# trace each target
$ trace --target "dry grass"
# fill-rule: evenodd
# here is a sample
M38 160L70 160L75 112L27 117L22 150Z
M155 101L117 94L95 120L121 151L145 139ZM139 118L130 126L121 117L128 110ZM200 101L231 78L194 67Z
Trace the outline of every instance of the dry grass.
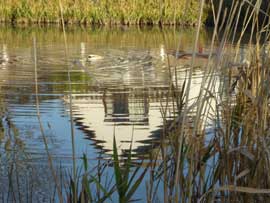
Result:
M164 153L170 149L163 164L165 166L160 169L167 186L164 202L216 202L269 202L270 185L268 172L269 168L269 121L270 117L269 110L269 79L270 75L269 68L270 63L268 51L269 29L268 18L266 14L261 27L259 25L259 16L261 5L259 1L256 5L249 4L250 14L242 26L238 26L238 11L243 5L235 0L227 14L221 11L223 1L220 1L219 9L215 9L215 24L212 42L219 41L219 48L215 51L217 56L213 59L209 56L208 63L201 67L204 71L204 75L200 94L194 103L190 106L189 97L191 77L187 77L185 82L186 86L180 100L185 102L178 110L179 114L175 119L174 127L167 130L163 136L170 140L170 144L165 147L161 145L160 153ZM245 48L245 59L238 56L243 35L247 32L251 32L250 45ZM193 54L188 75L192 75L194 61L197 57ZM206 127L201 125L201 121L208 118L211 124ZM232 38L236 43L228 47L224 47ZM234 57L227 58L226 53L230 50ZM236 28L240 29L240 36L236 36ZM210 139L206 132L211 130ZM173 81L173 85L177 87L177 81ZM219 86L219 93L216 92L216 86ZM193 45L197 48L197 39ZM247 28L251 21L253 26ZM211 54L214 51L211 46ZM217 76L217 72L223 73Z

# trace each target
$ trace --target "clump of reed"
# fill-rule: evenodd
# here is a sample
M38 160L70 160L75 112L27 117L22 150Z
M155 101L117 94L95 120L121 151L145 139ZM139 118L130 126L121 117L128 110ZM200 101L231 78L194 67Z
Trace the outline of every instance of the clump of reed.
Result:
M119 203L123 203L127 202L134 201L133 196L142 182L148 170L149 167L141 168L141 163L132 163L132 145L130 145L130 148L126 154L127 157L119 157L115 138L114 136L113 151L112 160L107 160L99 161L97 166L91 169L88 165L88 160L86 155L84 154L82 158L83 162L83 167L84 171L75 180L70 176L70 184L67 185L68 190L67 197L68 202L93 202L116 201L117 198ZM108 170L113 170L113 175L111 176L108 175ZM113 197L114 193L118 193L118 197Z
M197 12L198 5L197 1L191 0L189 7L184 1L168 0L133 1L131 0L126 1L118 0L110 1L106 0L94 1L87 1L77 0L75 1L69 0L62 1L63 9L63 17L66 24L101 24L99 25L107 24L126 24L124 25L133 24L171 24L194 25L196 24ZM59 1L47 1L43 0L39 1L27 0L19 1L15 0L0 0L0 21L4 22L19 23L60 23L61 19L60 14Z
M190 103L190 90L200 31L203 20L203 11L206 3L201 0L197 24L197 32L192 57L185 81L182 85L177 80L177 67L171 67L168 60L168 67L171 73L170 90L168 94L171 98L162 106L161 110L164 121L164 127L159 146L149 157L148 174L149 179L146 180L147 202L154 202L161 199L166 202L269 202L270 181L268 172L270 168L269 139L269 97L270 91L269 87L270 75L268 68L270 64L270 58L268 54L269 26L268 16L261 22L263 26L258 26L259 16L262 4L258 1L256 5L248 4L250 11L239 27L239 13L245 4L235 0L226 14L221 12L224 1L220 1L218 7L211 6L215 23L208 61L201 67L204 72L200 93L194 103ZM129 180L128 175L121 175L116 151L114 151L114 169L115 183L119 196L119 202L127 202L126 196L128 189L127 184ZM251 22L249 29L250 37L246 58L238 57L241 42ZM169 113L168 104L172 99L174 110L173 114L174 118L171 122L166 119ZM214 54L214 45L218 40L219 46ZM232 46L225 46L228 41L233 41ZM233 53L231 57L226 56L227 52ZM146 178L144 172L139 180ZM236 31L240 29L240 35L236 36ZM216 92L215 86L219 86L219 92ZM223 74L217 75L217 70ZM214 60L210 55L215 55Z
M221 12L224 1L220 1L217 8L212 4L215 24L209 56L207 63L201 67L204 72L203 80L198 98L192 105L189 99L193 68L196 57L196 49L201 28L197 26L197 38L195 39L193 53L184 88L181 94L172 94L176 103L181 100L178 110L178 114L174 120L173 127L166 128L164 135L168 141L161 145L162 163L160 170L160 176L164 181L164 202L258 202L268 202L270 193L269 170L269 121L270 117L269 110L269 80L270 75L269 68L270 63L269 50L269 17L262 8L262 1L256 3L233 1L232 5L226 14ZM249 33L249 44L245 47L246 56L241 56L240 46L243 36ZM249 9L248 14L239 26L239 13L245 4ZM178 85L177 80L173 79L171 83L173 93ZM217 50L213 53L215 41L220 41ZM172 71L173 78L177 78L177 72ZM262 12L264 16L264 20L258 19ZM202 123L208 120L207 128ZM205 2L201 1L201 12ZM225 46L229 41L233 44L229 46ZM215 59L211 59L212 54L216 55ZM236 30L240 31L240 35L236 35ZM231 56L227 58L226 54L230 52ZM217 70L223 74L217 76ZM219 92L214 91L219 85Z
M269 136L270 112L269 114L270 74L269 68L270 62L268 39L270 31L268 21L264 19L263 32L258 24L258 12L261 5L254 6L250 5L252 16L244 21L244 24L238 27L237 9L241 9L241 5L236 2L229 12L230 16L226 21L221 14L222 2L215 14L215 24L208 62L201 67L204 72L200 95L191 105L189 97L196 54L193 55L185 81L181 85L177 79L177 67L168 66L171 74L170 87L168 94L168 100L161 104L161 113L164 119L164 126L160 139L160 144L148 157L151 164L147 164L148 172L139 178L146 182L147 202L155 202L162 199L163 202L269 202L270 186L270 180L268 172L270 168L270 158L269 149L270 143ZM127 193L122 188L128 180L128 176L121 176L117 171L121 170L119 165L114 165L115 178L120 197ZM251 21L256 25L250 27L249 45L245 47L246 56L240 54L242 48L240 45ZM167 120L170 116L169 101L173 101L173 120ZM200 25L197 29L197 37L194 43L194 54L196 49L200 32ZM214 54L214 43L219 40L218 47ZM239 37L235 34L237 29L241 29ZM233 41L232 45L226 47L227 41ZM127 199L120 198L119 202L127 202ZM205 3L201 1L201 13ZM114 161L118 163L114 152ZM210 54L216 55L213 59ZM228 58L227 53L232 53ZM218 85L219 91L215 92Z

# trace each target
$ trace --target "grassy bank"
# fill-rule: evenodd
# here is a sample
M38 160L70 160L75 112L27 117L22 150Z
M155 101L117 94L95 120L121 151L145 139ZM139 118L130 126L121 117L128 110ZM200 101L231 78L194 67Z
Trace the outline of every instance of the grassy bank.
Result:
M123 25L131 24L170 24L195 25L198 13L198 1L193 0L188 3L184 1L174 0L127 0L126 1L120 0L112 0L114 1L104 0L97 1L91 0L62 0L64 21L70 24L125 24ZM0 22L19 23L60 23L60 10L59 1L55 0L51 1L43 0L38 1L30 0L0 0Z

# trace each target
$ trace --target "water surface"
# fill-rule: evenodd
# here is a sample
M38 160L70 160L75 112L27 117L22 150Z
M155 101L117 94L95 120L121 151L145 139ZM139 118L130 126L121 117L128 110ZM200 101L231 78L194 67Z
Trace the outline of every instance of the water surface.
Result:
M195 34L194 29L160 30L156 28L147 29L127 28L96 29L73 27L67 29L67 56L65 50L63 33L58 27L32 28L22 28L0 27L0 88L1 118L0 149L4 160L20 160L23 167L30 167L38 174L49 174L47 156L38 118L36 101L39 100L40 119L48 144L49 151L55 163L68 167L72 165L72 151L70 109L72 110L76 157L80 158L85 152L93 165L100 156L104 158L112 156L113 138L115 134L120 153L122 156L132 143L133 155L138 158L148 154L155 146L160 136L158 132L162 129L161 104L166 103L167 95L170 85L170 72L166 55L166 50L180 49L187 52L191 52ZM191 88L191 98L197 97L203 73L199 66L194 70ZM199 43L205 50L209 50L210 39L207 31L202 31ZM35 83L34 48L32 43L35 37L37 42L36 50L37 56L38 94L36 94ZM181 83L186 76L186 60L177 65L178 79ZM87 61L88 54L103 56L101 60ZM169 101L169 109L174 109Z
M0 71L1 102L5 105L5 118L15 126L21 140L25 145L25 149L29 154L43 155L44 145L42 141L37 118L35 86L33 45L33 36L37 41L38 95L40 103L41 120L46 133L51 139L50 144L50 152L56 156L66 158L70 156L69 99L69 90L68 69L70 69L71 81L72 106L74 118L76 141L76 148L78 157L85 149L94 157L98 150L110 151L112 147L113 128L120 146L126 148L131 140L131 136L133 131L134 150L148 146L142 141L151 139L151 132L157 129L161 124L160 103L166 96L169 86L169 71L165 57L165 49L176 49L179 43L182 50L191 51L195 30L191 29L183 30L170 30L162 31L156 28L141 30L133 28L119 29L91 29L71 28L67 30L68 61L66 62L63 34L58 27L40 28L15 28L3 27L0 32L2 61ZM88 54L103 56L103 60L87 61ZM207 47L209 42L204 32L201 36L200 45ZM179 76L180 80L184 78L184 74ZM200 75L200 71L194 74ZM183 67L182 72L186 72Z

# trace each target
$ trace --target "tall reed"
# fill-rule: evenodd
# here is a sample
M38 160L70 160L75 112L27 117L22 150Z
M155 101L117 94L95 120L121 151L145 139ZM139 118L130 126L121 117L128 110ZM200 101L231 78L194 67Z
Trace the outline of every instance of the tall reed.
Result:
M227 12L220 12L225 8L222 0L217 8L211 0L211 6L214 18L214 27L209 56L206 63L201 67L204 73L199 95L192 104L189 98L194 63L197 59L196 49L200 32L200 26L203 20L202 15L205 4L201 1L197 25L197 34L187 77L181 85L177 79L177 67L171 67L168 56L168 67L171 75L169 83L171 88L168 94L168 99L165 103L161 103L161 108L164 124L160 139L160 146L149 155L152 164L148 165L150 179L146 185L148 202L154 202L159 198L166 202L268 202L270 192L269 163L269 122L270 116L269 112L270 74L268 67L270 63L268 39L270 32L269 16L261 9L262 3L251 4L252 2L241 3L233 0L231 6L226 8ZM122 177L116 150L114 152L116 185L121 202L128 202L125 198L126 191L123 187L129 179ZM244 6L248 6L246 18L240 25L238 12ZM242 49L241 42L246 32L250 33L249 45ZM173 120L166 120L169 113L169 101L173 101ZM258 18L260 12L265 14L263 21ZM228 46L231 40L236 43ZM240 35L236 35L236 30L240 31ZM240 54L244 50L247 55ZM218 45L214 51L214 44ZM159 193L161 186L163 193Z
M219 7L214 6L212 0L212 6L215 25L208 61L202 67L204 74L199 96L196 101L191 104L189 98L191 76L183 84L185 94L181 94L185 102L181 109L179 109L173 125L169 127L165 133L170 140L169 145L172 149L163 164L170 164L170 166L163 169L160 173L167 173L167 182L168 188L167 201L178 202L212 202L216 201L227 202L241 202L256 201L269 202L269 175L265 172L269 170L268 133L270 115L268 110L269 100L269 64L268 44L269 36L269 17L266 12L260 0L254 3L247 1L242 4L234 0L226 12L221 12L223 0L219 2ZM244 6L249 7L247 17L243 24L239 25L239 16L237 11ZM244 49L240 46L243 36L250 32L249 45ZM194 48L188 75L192 75L196 53ZM214 54L213 44L216 40L219 44ZM211 132L211 138L206 143L207 136L206 131ZM230 46L225 45L232 40L238 42ZM245 56L239 54L239 50L246 52ZM236 27L240 32L240 36L236 36ZM194 40L194 47L197 48L197 40ZM264 13L263 21L258 17ZM216 75L219 71L223 75ZM172 82L177 84L177 79ZM219 85L219 92L217 92L217 87ZM201 125L206 121L207 125ZM256 197L255 193L261 194ZM232 56L227 56L228 52Z
M185 8L185 4L183 1L167 0L162 1L158 0L143 1L135 0L136 1L130 0L125 1L121 0L107 1L109 0L91 1L86 1L80 0L76 1L68 0L63 0L62 4L63 6L63 16L65 23L74 24L172 24L193 25L196 23L197 11L197 1L193 0L189 7ZM0 0L0 21L4 22L21 23L60 23L61 19L59 15L61 12L57 1L50 1L40 0L42 1L26 0L21 1L15 0Z

